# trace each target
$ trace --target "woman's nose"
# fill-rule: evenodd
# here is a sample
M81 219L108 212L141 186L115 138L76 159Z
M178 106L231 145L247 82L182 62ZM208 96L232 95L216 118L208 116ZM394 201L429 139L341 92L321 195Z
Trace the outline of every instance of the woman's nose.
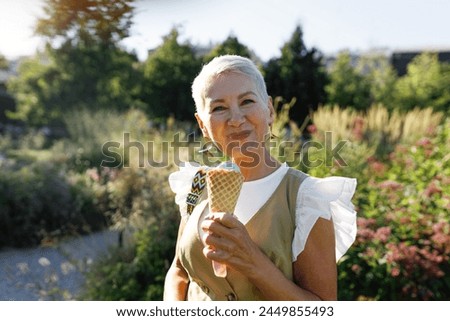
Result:
M233 107L235 108L230 108L230 116L228 121L228 125L235 127L239 127L241 124L245 122L245 119L244 114L240 108L238 107Z

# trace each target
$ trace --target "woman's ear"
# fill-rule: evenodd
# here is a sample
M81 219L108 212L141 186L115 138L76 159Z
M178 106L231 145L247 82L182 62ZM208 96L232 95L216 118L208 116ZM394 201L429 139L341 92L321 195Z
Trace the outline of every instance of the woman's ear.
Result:
M197 113L194 114L200 129L201 129L202 133L205 138L210 138L207 130L199 114Z

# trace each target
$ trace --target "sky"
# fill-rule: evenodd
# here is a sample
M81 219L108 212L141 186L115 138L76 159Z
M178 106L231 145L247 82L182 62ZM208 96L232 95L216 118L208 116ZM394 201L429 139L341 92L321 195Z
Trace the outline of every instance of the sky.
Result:
M236 36L240 42L252 49L261 60L265 61L280 55L280 49L289 39L297 25L302 26L304 42L308 48L314 47L327 55L333 55L344 49L359 53L375 49L392 51L397 50L424 50L429 49L450 50L450 0L204 0L138 0L130 36L121 43L128 50L134 50L142 61L146 58L148 50L156 47L162 43L162 38L175 26L179 27L181 41L188 41L194 45L204 46L222 42L230 35ZM42 16L43 0L0 0L0 53L10 59L25 55L31 55L43 47L42 39L33 35L33 27L38 16Z

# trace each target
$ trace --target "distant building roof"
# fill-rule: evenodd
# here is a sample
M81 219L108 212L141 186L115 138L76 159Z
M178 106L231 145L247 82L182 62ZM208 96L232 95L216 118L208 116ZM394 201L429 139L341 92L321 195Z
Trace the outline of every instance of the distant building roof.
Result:
M443 49L423 48L425 49L415 49L397 50L392 52L391 58L391 62L398 75L401 76L405 75L407 72L407 66L416 56L426 52L437 53L439 61L444 62L450 62L450 49L441 50Z

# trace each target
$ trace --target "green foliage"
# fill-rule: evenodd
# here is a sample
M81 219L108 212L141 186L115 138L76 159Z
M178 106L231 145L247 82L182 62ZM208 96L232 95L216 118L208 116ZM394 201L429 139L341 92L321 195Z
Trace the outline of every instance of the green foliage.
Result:
M0 152L2 157L0 161L0 215L2 239L0 246L29 246L38 244L49 239L90 232L112 224L111 220L117 218L118 213L123 213L125 206L121 203L126 197L117 192L118 185L107 184L117 176L117 169L103 168L99 174L97 168L105 157L102 152L102 145L110 140L123 144L123 132L128 132L133 139L142 140L147 133L147 120L141 111L133 110L122 114L103 111L92 112L85 110L67 113L66 123L71 138L55 141L48 139L42 133L32 130L16 139L9 135L0 136ZM129 189L127 195L139 192L135 189ZM123 158L113 165L120 166ZM140 186L135 182L129 186ZM146 186L148 190L152 186Z
M240 43L237 37L233 36L229 36L224 42L218 45L211 50L203 59L204 62L207 63L215 57L222 55L230 54L244 56L242 57L252 58L253 55L250 49L246 46Z
M310 111L315 110L319 104L325 102L325 94L324 87L327 82L327 76L322 61L322 55L314 48L308 49L303 41L303 34L301 28L298 26L292 35L290 40L284 44L281 50L281 57L272 59L265 65L264 70L268 91L273 97L280 96L288 100L296 98L296 105L291 109L290 114L291 119L299 124L303 123Z
M421 110L417 109L406 112L401 112L395 111L390 114L386 108L380 105L373 105L365 111L359 112L352 109L342 109L336 106L332 108L329 106L320 107L314 114L312 118L314 123L315 138L322 142L325 140L325 132L331 133L333 141L336 144L338 140L344 140L350 143L354 143L370 147L378 158L385 159L398 143L405 143L409 144L422 137L434 133L437 126L441 124L444 118L444 113L433 112L431 108Z
M115 44L129 35L129 29L132 23L133 9L133 0L90 0L84 1L62 0L46 0L44 7L45 17L39 19L36 28L36 33L47 37L56 41L58 37L62 37L66 41L79 43L82 42L87 45L94 43Z
M2 82L0 82L0 131L1 129L1 124L7 122L7 116L5 116L9 113L14 112L15 108L15 102L13 98L11 97L9 93L7 93L5 84ZM0 72L3 71L8 71L9 69L9 63L5 56L3 56L0 52Z
M271 132L272 136L270 142L270 154L281 162L285 162L290 166L295 167L301 160L299 150L300 152L303 143L302 136L303 128L299 128L296 123L290 120L289 115L290 111L296 102L295 98L288 102L283 102L282 98L278 97L274 100L273 104L275 112L275 119L271 128ZM303 124L306 125L307 121Z
M125 110L135 105L139 105L137 98L137 84L140 78L139 74L133 64L137 61L135 57L121 50L99 46L83 47L72 47L67 43L57 50L49 50L47 55L39 55L22 63L19 68L19 75L8 83L8 89L17 99L17 112L12 117L26 122L30 125L36 125L61 124L63 115L68 112L82 108L93 107L111 110Z
M450 106L450 63L440 63L436 54L428 53L424 53L415 57L407 67L407 74L399 79L396 86L396 101L399 108L405 109L409 109L417 107L422 108L431 107L435 110L447 112Z
M365 174L373 177L366 186L362 186L356 199L361 214L358 221L359 229L356 243L341 265L341 293L344 299L354 299L363 297L381 300L447 300L450 296L450 233L449 216L450 196L449 133L447 121L447 129L442 128L436 138L429 139L425 137L412 146L400 146L392 153L390 162L382 164L372 158Z
M337 105L341 107L351 107L357 110L366 110L373 104L381 104L385 106L390 110L394 109L395 86L397 78L394 70L387 57L381 54L374 53L370 53L363 55L358 58L352 56L347 50L339 54L330 69L329 74L330 82L325 88L328 96L327 103L333 105Z
M368 83L369 87L369 92L370 104L366 106L360 106L364 109L363 107L367 107L373 104L380 104L387 107L391 111L395 109L394 101L395 93L395 86L397 79L396 73L390 62L389 58L385 55L376 53L363 54L358 60L356 67L356 71L364 78L363 81ZM364 99L360 97L359 101L363 101Z
M48 103L62 113L82 106L91 108L123 111L137 104L137 89L141 76L137 68L137 57L119 48L106 46L101 44L95 44L88 46L74 46L67 42L57 49L49 51L58 73L54 77L52 85L55 91L55 97Z
M93 196L87 188L75 180L73 182L67 173L62 172L58 167L51 163L45 162L36 162L25 165L7 159L0 162L0 223L0 232L2 236L0 240L0 247L9 246L21 247L35 245L69 235L91 232L103 227L106 223L103 215L96 210Z
M8 61L4 55L0 53L0 70L7 70L9 68L9 64Z
M22 120L28 124L36 126L61 124L63 115L67 112L81 108L102 108L110 110L123 110L141 105L138 99L138 86L142 77L137 67L137 57L121 49L117 42L128 35L132 12L129 0L118 0L112 1L93 0L80 3L66 0L48 0L45 7L46 17L38 20L37 33L50 39L44 52L20 65L18 77L9 83L9 90L17 98L18 111L10 117Z
M352 57L349 52L342 52L337 57L329 73L330 83L325 87L328 97L328 103L332 105L337 105L343 107L352 107L358 110L365 110L370 104L370 88L369 84L363 76L357 71L353 65Z
M449 161L450 131L449 120L435 127L436 132L421 132L422 137L410 144L408 139L400 139L386 158L378 158L370 140L357 143L350 141L340 154L348 165L333 163L331 167L322 166L308 169L309 174L320 177L333 175L355 177L358 181L357 191L353 200L358 214L358 229L356 241L340 262L339 267L339 299L344 300L368 299L383 300L447 300L450 295L450 233L449 217L450 201L450 166ZM369 115L363 122L368 122Z
M165 273L170 262L166 254L174 252L174 245L169 246L168 240L158 236L158 226L151 226L146 230L142 230L136 233L136 248L118 248L114 250L106 257L100 258L91 268L87 275L84 292L80 295L79 299L86 300L120 301L120 300L135 301L141 300L146 301L161 301L163 296L163 288Z
M100 167L103 161L108 161L107 165L110 167L122 167L128 159L124 159L124 135L127 134L134 140L142 142L144 144L147 137L148 125L148 120L145 114L141 111L132 109L127 112L117 112L104 110L92 111L85 109L68 112L63 118L69 137L65 139L60 140L53 145L52 150L56 155L61 154L65 155L65 162L69 167L78 171L82 171L94 167ZM105 147L108 142L112 142L118 144L117 148L111 148L116 153L122 156L114 161L109 161Z
M124 168L114 180L108 182L107 190L109 194L110 208L116 228L126 231L134 231L133 237L134 241L126 243L123 248L116 249L112 253L95 264L87 274L85 290L80 298L90 300L162 300L163 286L166 272L173 258L179 219L179 212L173 200L173 194L170 190L167 183L168 170L154 169L141 169Z
M154 118L166 118L171 115L175 117L179 120L192 120L195 110L193 101L191 97L191 83L200 69L200 61L195 55L193 48L188 44L180 44L178 41L179 32L174 28L164 39L164 43L149 55L144 65L144 84L142 90L143 101L147 104L147 114Z
M17 104L17 110L13 113L9 113L8 117L25 121L30 125L37 125L45 123L51 123L55 120L55 116L51 111L47 111L46 104L52 94L51 80L56 72L54 65L43 62L48 59L45 55L39 54L34 57L27 59L20 64L17 77L11 79L8 83L8 89L15 97Z
M450 63L440 63L436 54L424 53L416 57L408 66L408 73L402 77L398 78L385 55L369 54L353 59L348 51L339 54L330 71L330 82L325 88L328 95L328 103L342 107L352 107L357 110L366 110L373 104L381 104L387 107L390 112L411 110L415 108L425 108L430 107L437 111L447 112L450 102Z

